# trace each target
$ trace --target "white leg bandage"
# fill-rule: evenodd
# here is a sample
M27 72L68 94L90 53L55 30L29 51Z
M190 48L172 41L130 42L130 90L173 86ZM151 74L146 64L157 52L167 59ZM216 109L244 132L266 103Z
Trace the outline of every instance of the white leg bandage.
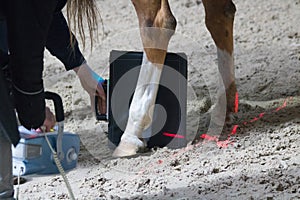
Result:
M141 138L142 132L151 124L153 115L154 106L157 94L158 88L159 83L162 70L162 65L151 63L147 58L146 52L145 54L144 52L142 64L134 95L131 103L129 112L129 116L126 128L121 140L124 140L128 142L135 142L137 138Z
M219 78L220 78L219 83L219 88L217 98L218 98L217 103L212 111L211 116L212 114L212 119L214 123L220 125L218 126L223 126L223 125L225 121L227 105L226 92L226 91L235 80L234 81L235 76L235 72L234 65L233 55L224 50L217 48L218 62L218 67L220 75ZM218 130L221 132L222 130L223 129Z
M234 82L235 74L234 64L233 55L224 50L217 48L218 61L218 65L219 71L222 76L223 79L222 80L226 89L228 89L230 85Z

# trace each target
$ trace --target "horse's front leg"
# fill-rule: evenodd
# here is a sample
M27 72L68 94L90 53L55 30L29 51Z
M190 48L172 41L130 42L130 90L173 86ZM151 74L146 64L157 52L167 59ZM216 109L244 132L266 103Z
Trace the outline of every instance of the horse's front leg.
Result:
M141 68L134 95L129 110L129 116L126 128L122 137L120 143L112 155L116 157L121 157L135 155L139 148L144 146L143 141L139 139L142 137L142 133L147 127L151 125L154 107L160 78L170 38L172 37L176 27L176 20L172 14L167 0L132 0L134 6L139 20L140 33L144 49L143 59Z

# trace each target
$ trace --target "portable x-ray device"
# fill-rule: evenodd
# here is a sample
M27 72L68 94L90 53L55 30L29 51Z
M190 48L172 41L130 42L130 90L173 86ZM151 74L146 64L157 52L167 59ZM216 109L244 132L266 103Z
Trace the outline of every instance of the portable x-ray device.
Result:
M13 174L17 176L19 175L38 174L52 174L59 173L58 167L61 167L64 170L70 170L76 167L80 148L80 140L78 135L68 132L64 132L64 112L61 97L57 94L50 92L45 92L46 99L53 100L54 104L57 124L52 132L42 133L37 133L36 131L30 130L25 129L23 126L19 126L19 130L21 138L20 142L16 147L12 147L13 157ZM55 162L55 156L59 161L59 166Z

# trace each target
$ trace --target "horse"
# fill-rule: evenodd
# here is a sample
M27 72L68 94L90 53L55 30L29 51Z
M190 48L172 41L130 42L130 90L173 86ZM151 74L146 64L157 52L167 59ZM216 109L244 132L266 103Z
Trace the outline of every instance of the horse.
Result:
M120 142L113 153L113 157L126 157L136 155L139 149L145 146L144 142L140 139L143 130L151 124L154 105L158 89L159 82L169 43L170 40L175 31L177 22L170 8L168 0L132 0L138 19L140 31L140 35L142 42L144 53L140 72L132 101L130 105L128 121ZM226 102L226 121L230 120L229 117L231 113L237 112L237 90L235 82L235 75L233 49L233 25L236 8L232 0L202 0L205 11L205 24L212 37L217 48L218 68L225 88ZM217 101L222 104L221 100Z

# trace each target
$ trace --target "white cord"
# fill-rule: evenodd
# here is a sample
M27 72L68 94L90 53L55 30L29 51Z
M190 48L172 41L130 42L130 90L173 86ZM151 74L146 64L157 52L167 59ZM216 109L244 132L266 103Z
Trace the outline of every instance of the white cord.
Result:
M20 182L21 173L23 170L23 169L22 167L19 171L17 181L16 196L16 200L20 199L19 198L19 194Z
M49 147L53 154L53 157L57 167L60 173L63 178L69 193L70 198L71 200L75 200L75 198L71 187L65 172L61 164L56 152L55 151L51 145L46 133L45 132L45 137Z

